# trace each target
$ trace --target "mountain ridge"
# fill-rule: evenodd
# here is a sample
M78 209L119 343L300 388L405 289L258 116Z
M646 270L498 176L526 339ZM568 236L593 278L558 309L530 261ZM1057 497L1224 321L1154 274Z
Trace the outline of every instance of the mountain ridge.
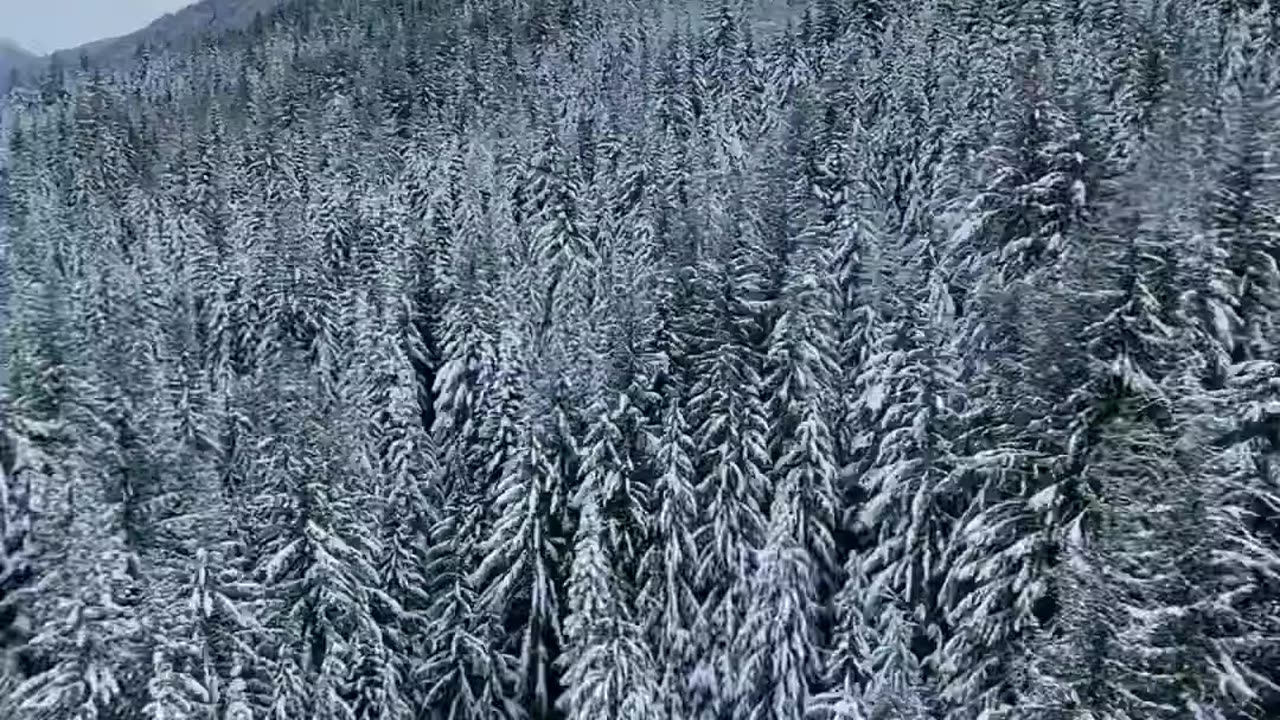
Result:
M15 41L9 38L0 37L0 89L7 85L10 73L14 70L19 70L28 64L38 60L38 56L30 52Z
M10 54L19 56L30 57L35 57L36 55L28 50L19 43L11 38L5 37L0 37L0 53Z
M178 39L183 40L209 33L215 34L247 27L257 15L267 12L282 4L285 0L201 0L190 5L159 17L132 33L100 39L72 48L51 53L50 58L74 59L82 53L88 53L91 59L107 63L128 58L137 47L144 44L163 45Z
M145 45L164 46L206 35L215 35L248 27L258 15L271 11L288 0L202 0L159 17L135 31L121 35L103 38L70 48L57 50L44 55L29 52L12 40L0 38L0 92L8 90L13 70L20 72L19 83L28 80L53 62L68 64L77 62L81 55L87 55L95 65L112 65L128 62L138 48Z

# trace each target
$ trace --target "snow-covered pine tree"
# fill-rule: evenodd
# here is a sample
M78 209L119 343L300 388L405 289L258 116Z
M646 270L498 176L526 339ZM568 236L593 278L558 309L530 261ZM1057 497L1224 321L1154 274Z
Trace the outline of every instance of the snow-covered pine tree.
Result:
M694 460L696 449L682 411L680 398L673 394L666 403L654 467L659 474L654 487L654 521L638 571L637 615L654 655L659 693L667 717L684 717L687 710L688 693L686 685L695 657L694 632L700 610L696 586L697 549L694 538L698 515L694 485Z
M381 592L373 594L373 609L390 663L366 662L360 673L361 692L366 696L357 712L361 717L403 717L410 714L410 680L423 653L427 609L431 602L424 573L429 531L439 504L433 497L433 486L439 475L435 448L423 426L416 390L414 371L405 347L413 333L407 314L407 298L393 291L381 299L383 307L378 320L362 334L370 334L363 355L370 368L362 406L369 412L370 465L376 477L371 487L382 551L375 564Z
M105 501L97 476L77 471L75 462L68 464L68 476L61 492L66 493L68 518L63 530L67 534L59 568L41 580L40 591L54 593L57 599L50 603L50 616L42 617L28 648L38 659L40 669L11 691L8 700L14 717L34 720L52 715L83 720L96 720L109 714L131 688L126 685L134 668L130 664L141 661L131 653L139 646L141 628L134 608L119 603L120 590L130 584L118 505Z
M1144 675L1146 643L1141 631L1144 614L1153 611L1152 575L1162 570L1146 548L1162 509L1158 499L1151 503L1142 488L1177 481L1169 475L1177 468L1153 452L1165 442L1158 431L1126 416L1111 420L1100 432L1084 478L1090 503L1070 527L1057 570L1056 594L1059 604L1048 646L1041 649L1030 693L1036 717L1053 718L1082 713L1103 718L1162 717L1179 711L1176 705L1164 707L1142 702L1142 694L1154 695L1153 681L1160 682L1160 675Z
M1009 50L1012 83L1006 91L1024 101L1001 109L981 181L986 185L953 233L948 250L953 263L971 258L959 267L958 284L965 289L965 312L959 327L959 346L967 365L961 377L968 395L958 447L958 481L969 497L956 525L944 589L949 619L957 630L943 648L945 693L955 712L1004 711L1018 706L1016 687L1026 675L1021 669L1030 656L1023 642L1051 612L1049 571L1053 564L1054 538L1072 496L1067 424L1075 389L1086 380L1089 368L1080 338L1085 319L1067 299L1069 291L1056 294L1052 288L1065 256L1075 252L1087 258L1088 250L1074 250L1088 232L1098 160L1088 143L1094 139L1078 121L1079 108L1055 90L1043 25Z
M753 565L745 611L732 646L733 655L740 664L734 694L737 700L734 716L756 720L799 720L807 715L812 686L822 668L818 650L819 608L816 580L813 576L814 559L799 538L808 525L800 509L803 501L799 483L808 479L803 471L789 472L776 490L770 512L768 538Z
M500 210L482 214L478 197L464 203L452 249L450 302L444 308L441 325L442 361L435 382L436 407L432 435L439 451L441 510L437 522L430 528L424 589L430 598L425 653L415 681L423 685L425 709L429 717L451 720L516 719L526 716L516 700L518 661L499 640L503 633L501 611L485 605L470 573L481 558L482 541L494 518L488 503L515 446L519 406L519 369L499 347L494 275L501 270L493 245L494 217Z
M172 661L161 650L154 653L151 679L148 684L149 701L143 708L144 715L150 720L176 720L180 718L210 716L210 704L207 690L194 682L190 676L175 671Z
M264 618L272 629L278 653L272 713L281 718L303 713L328 720L348 720L355 717L356 703L346 685L364 658L387 652L373 610L379 575L371 560L379 550L367 515L368 487L361 484L351 449L341 452L344 426L332 408L323 404L321 388L297 380L300 347L281 356L292 361L278 368L271 421L271 439L262 447L261 492L255 500L260 510L260 539L267 551L258 570L272 600Z
M485 602L470 575L470 562L480 544L477 493L457 491L445 504L441 519L431 530L431 544L425 573L431 580L427 587L431 594L424 657L413 680L422 684L424 710L428 717L444 720L519 720L528 716L528 711L516 701L520 677L519 658L511 654L500 639L503 635L502 616Z
M1041 52L1029 48L1010 61L1006 91L991 143L982 154L982 188L969 207L968 217L951 239L951 252L969 252L977 275L969 279L976 294L984 284L1004 285L1042 270L1057 253L1080 208L1080 190L1072 184L1074 177L1072 164L1080 161L1070 144L1072 129L1054 91L1047 63Z
M560 658L566 691L560 698L559 705L569 719L638 720L661 717L661 701L653 657L641 627L636 621L628 589L617 571L598 501L606 488L597 482L584 486L575 500L580 513L567 594L569 610L564 625L564 650Z
M823 648L823 666L818 688L812 698L807 716L821 720L862 720L868 712L862 701L862 686L870 676L871 639L873 635L873 626L863 614L866 597L869 593L866 584L867 574L861 568L861 557L858 552L851 552L844 567L845 582L832 600L833 629L830 642Z
M835 599L840 624L826 670L828 689L814 698L808 717L836 720L872 720L883 717L924 720L934 706L929 703L937 693L926 681L922 664L913 646L913 640L922 635L911 608L884 586L868 586L867 579L872 575L861 567L863 559L855 553L851 556L848 569L849 580Z
M1264 2L1255 7L1241 9L1225 22L1224 67L1220 83L1221 133L1213 166L1215 173L1206 215L1206 232L1223 255L1231 275L1230 303L1239 324L1233 329L1229 348L1234 365L1227 371L1224 399L1242 424L1257 424L1274 415L1277 400L1275 331L1277 320L1276 289L1280 284L1273 248L1280 231L1277 221L1277 190L1272 153L1266 149L1274 145L1277 99L1273 36L1275 19L1271 4ZM1280 503L1276 499L1279 479L1270 457L1275 451L1274 440L1252 439L1241 450L1249 460L1236 464L1221 502L1229 518L1231 545L1244 549L1231 564L1218 570L1240 594L1232 604L1241 615L1243 631L1254 640L1237 640L1239 651L1223 655L1215 664L1215 674L1238 695L1266 709L1280 706L1280 674L1263 669L1278 652L1275 642L1258 642L1255 638L1275 636L1274 603L1263 598L1277 587L1276 557L1280 557L1280 542L1276 541Z
M0 431L0 655L0 692L7 697L21 680L19 672L20 654L28 639L30 619L28 608L24 607L23 594L35 578L35 569L32 564L31 530L33 518L30 497L32 483L41 483L32 476L39 471L40 463L28 442L14 431L11 413L6 412L6 424ZM0 392L0 404L9 400Z
M917 288L914 300L900 308L889 339L882 351L868 359L866 370L882 394L881 433L874 458L862 480L864 503L858 520L875 539L861 568L870 574L868 584L896 602L904 604L921 636L908 642L913 646L939 648L947 635L947 621L938 602L946 569L954 517L961 500L954 485L955 460L953 444L959 427L957 365L945 340L950 317L949 296L935 269L934 249L925 241L908 248L918 256L904 259L906 282Z
M814 564L811 571L823 594L830 593L840 566L834 535L837 519L835 434L830 423L835 407L838 375L833 266L831 255L833 222L815 212L803 212L814 180L800 178L802 195L799 220L782 231L794 233L789 250L781 259L784 274L776 307L779 313L769 335L764 384L771 421L770 446L774 467L771 476L775 487L791 481L799 495L795 509L800 523L796 537Z
M228 688L228 703L225 718L229 720L254 720L255 716L246 696L245 683L243 679L237 678L232 680Z
M633 457L631 445L637 429L639 411L632 407L626 394L617 397L612 407L604 404L607 399L591 408L597 412L582 443L581 480L574 491L577 498L594 496L601 525L600 530L613 562L618 564L618 575L620 579L634 574L623 570L635 567L642 552L648 521L649 490L640 474L645 470ZM634 598L634 588L619 589L622 597Z
M1217 176L1211 187L1207 216L1207 229L1228 254L1229 267L1235 277L1233 293L1234 308L1241 325L1235 329L1232 350L1233 360L1274 359L1276 351L1270 338L1273 334L1275 286L1280 285L1280 274L1267 255L1278 231L1275 218L1277 197L1273 160L1266 149L1273 145L1278 107L1268 52L1264 48L1268 3L1254 11L1240 14L1232 23L1225 52L1228 63L1221 84L1221 130L1213 160Z
M560 684L555 665L561 642L561 594L568 481L556 446L563 426L551 387L530 387L526 344L507 331L499 357L499 375L506 378L510 392L518 393L516 415L507 420L516 431L515 444L503 455L494 455L506 462L496 470L497 483L489 488L489 500L495 506L492 532L480 543L480 562L474 569L471 582L479 589L484 606L501 617L504 630L515 639L504 648L518 659L518 680L514 700L529 710L531 717L541 720L550 714Z
M762 393L760 361L752 342L759 316L760 275L757 268L759 253L749 218L739 204L719 211L717 244L712 257L699 270L713 326L707 329L710 341L696 362L697 379L691 391L690 415L698 450L696 491L702 511L695 538L700 548L697 576L703 611L694 642L698 645L699 666L692 690L701 705L693 717L705 717L729 711L736 705L732 643L738 633L745 611L756 552L763 544L766 522L764 504L768 497L768 424Z

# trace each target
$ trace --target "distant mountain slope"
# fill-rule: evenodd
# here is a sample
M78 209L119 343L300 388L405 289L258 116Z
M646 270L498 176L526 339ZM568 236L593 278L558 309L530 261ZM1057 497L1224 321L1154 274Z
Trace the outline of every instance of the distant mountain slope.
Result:
M41 57L29 53L12 41L0 39L0 94L8 89L11 73L15 69L22 73L20 81L37 75L54 57L69 65L77 62L81 54L85 52L96 65L111 65L128 61L140 45L164 46L185 43L196 37L241 29L249 26L257 15L268 12L287 0L203 0L175 12L164 15L143 28L125 35L103 39Z
M12 40L5 38L0 38L0 63L17 63L26 62L36 58L36 56L29 52Z
M73 61L85 52L96 62L106 64L129 59L137 47L144 44L163 45L186 41L197 36L241 29L248 26L258 14L269 11L286 0L203 0L175 12L164 15L138 31L126 35L99 40L79 47L56 52L54 56Z
M21 69L36 61L37 57L9 39L0 38L0 92L7 88L11 72L16 69Z

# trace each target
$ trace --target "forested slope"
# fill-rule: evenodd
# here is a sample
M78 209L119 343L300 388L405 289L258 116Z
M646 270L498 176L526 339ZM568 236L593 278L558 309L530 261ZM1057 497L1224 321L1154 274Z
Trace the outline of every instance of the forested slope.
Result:
M75 48L63 49L53 53L48 59L66 65L76 65L81 55L86 55L97 65L122 66L136 60L139 55L173 49L184 51L193 46L220 42L224 35L249 28L260 15L265 15L281 4L282 0L201 0L167 13L137 31L117 37L100 39Z
M557 0L294 0L265 20L185 55L155 52L129 68L59 69L20 102L11 147L3 460L0 717L16 720L275 719L871 720L1262 719L1280 713L1280 245L1276 158L1279 13L1265 2L977 0L777 3Z
M35 58L24 49L6 38L0 37L0 89L7 89L11 74L22 69Z
M49 72L52 64L54 74L61 74L62 67L77 67L83 58L94 65L119 70L144 61L153 54L172 51L186 52L193 47L201 47L222 42L225 36L250 28L262 16L269 15L283 0L200 0L165 14L144 27L121 36L104 38L75 47L58 49L47 55L37 56L0 37L0 91L8 91L12 85L28 85Z

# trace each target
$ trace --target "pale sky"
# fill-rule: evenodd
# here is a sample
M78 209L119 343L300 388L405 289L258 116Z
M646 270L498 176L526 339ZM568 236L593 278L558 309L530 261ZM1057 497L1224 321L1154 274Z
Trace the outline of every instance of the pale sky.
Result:
M41 54L77 46L95 40L122 35L144 27L158 17L191 4L195 0L0 0L0 38L9 38L30 51Z

